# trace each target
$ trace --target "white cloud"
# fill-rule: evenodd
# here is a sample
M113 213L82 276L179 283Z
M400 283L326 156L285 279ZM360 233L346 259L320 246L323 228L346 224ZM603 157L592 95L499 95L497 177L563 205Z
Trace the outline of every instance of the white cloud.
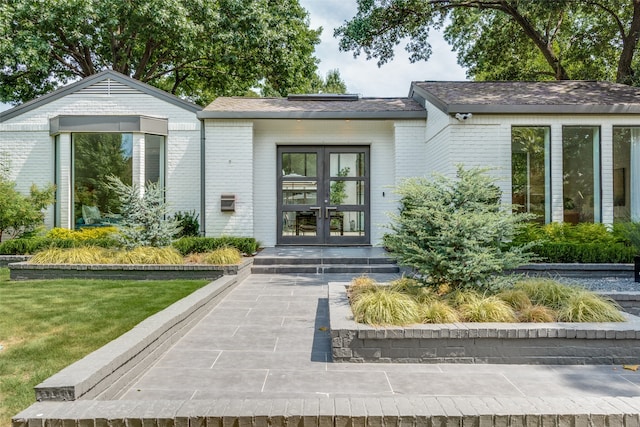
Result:
M339 52L338 40L333 37L334 30L355 15L357 10L357 2L350 0L300 0L300 4L309 12L311 28L323 27L320 44L316 49L316 56L320 59L319 70L322 75L333 69L339 69L342 79L346 82L348 91L366 96L396 97L407 95L411 81L422 80L466 80L465 70L457 64L455 55L440 33L432 31L430 35L430 42L432 46L432 56L428 62L410 63L403 45L396 47L394 60L380 67L375 59L368 60L362 55L355 59L352 52Z

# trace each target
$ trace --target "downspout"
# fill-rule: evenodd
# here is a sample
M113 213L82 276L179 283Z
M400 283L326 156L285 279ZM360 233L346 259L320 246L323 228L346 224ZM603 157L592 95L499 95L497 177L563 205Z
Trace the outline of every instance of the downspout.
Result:
M206 163L205 158L206 154L205 147L205 124L204 119L200 119L201 127L200 131L201 135L200 148L200 165L201 175L200 177L201 183L200 204L201 202L200 217L200 236L206 236L206 212L205 181L206 183L205 174L205 167Z

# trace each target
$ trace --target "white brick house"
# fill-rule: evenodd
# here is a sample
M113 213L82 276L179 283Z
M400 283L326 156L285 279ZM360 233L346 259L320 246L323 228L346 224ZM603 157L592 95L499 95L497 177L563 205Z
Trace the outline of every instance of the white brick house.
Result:
M640 91L634 87L600 82L413 82L407 98L365 98L349 95L311 95L282 98L219 98L204 109L112 71L108 71L93 76L0 114L0 155L11 160L11 176L25 193L31 184L55 183L58 189L56 206L47 212L47 226L86 227L83 206L97 205L106 218L110 209L91 176L103 166L91 159L94 152L110 153L122 174L138 184L155 179L166 187L167 200L174 211L194 211L200 215L201 229L207 235L252 235L269 247L277 244L380 245L387 216L397 205L391 188L406 177L455 172L455 164L493 167L506 202L515 202L545 221L592 221L610 223L640 216Z

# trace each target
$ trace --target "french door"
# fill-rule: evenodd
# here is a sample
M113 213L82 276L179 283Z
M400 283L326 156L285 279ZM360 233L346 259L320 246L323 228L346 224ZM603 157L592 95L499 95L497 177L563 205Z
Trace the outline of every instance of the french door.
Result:
M278 146L278 153L278 244L342 245L370 244L369 196L369 146Z

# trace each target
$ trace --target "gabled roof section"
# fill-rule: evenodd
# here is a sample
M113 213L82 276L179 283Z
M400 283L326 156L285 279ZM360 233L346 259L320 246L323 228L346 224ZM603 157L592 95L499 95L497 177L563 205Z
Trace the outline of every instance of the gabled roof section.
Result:
M527 114L640 114L640 88L615 83L598 81L570 81L524 82L509 81L493 82L457 82L426 81L411 83L410 96L422 103L426 100L447 114L464 113Z
M417 102L410 98L363 98L350 96L330 96L322 95L314 95L294 96L287 98L259 98L237 97L219 97L197 114L198 118L205 119L347 119L369 119L373 120L392 119L398 120L421 119L426 119L426 110Z
M159 99L189 111L196 112L203 110L201 106L185 101L173 95L147 84L112 70L106 70L99 73L92 75L74 83L62 87L52 92L0 113L0 122L7 120L54 101L74 93L84 91L89 94L110 94L138 92L153 96Z

